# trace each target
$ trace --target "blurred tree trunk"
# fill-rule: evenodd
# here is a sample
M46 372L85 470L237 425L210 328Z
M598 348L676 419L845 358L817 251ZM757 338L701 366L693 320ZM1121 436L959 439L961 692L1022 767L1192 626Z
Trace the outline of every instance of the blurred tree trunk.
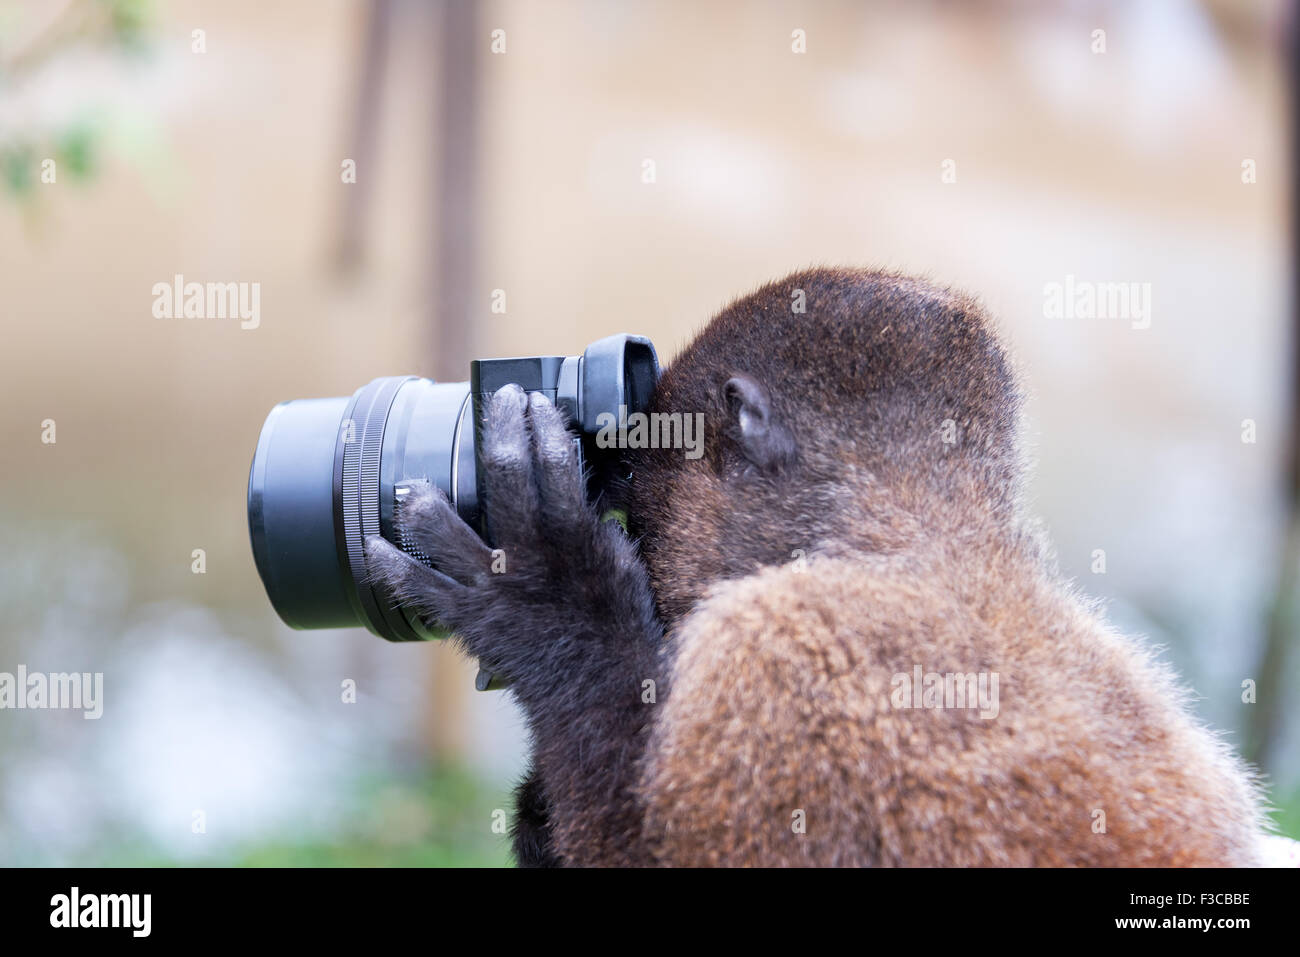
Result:
M478 159L478 118L480 94L478 67L480 44L474 0L441 0L431 48L437 95L434 148L436 160L432 215L434 248L431 275L433 285L427 294L429 347L433 372L437 379L459 381L467 378L471 355L469 325L475 310L478 219L476 171ZM426 730L427 753L435 762L462 758L468 737L464 723L468 695L472 693L474 668L444 642L432 650L432 683Z
M371 204L375 148L384 74L388 54L393 8L393 0L372 0L367 11L366 32L357 87L357 97L354 107L352 128L345 158L354 160L358 171L357 180L342 192L343 207L334 254L336 268L342 272L350 271L360 264L362 257L365 214Z
M474 310L478 225L477 186L479 89L478 64L480 43L475 0L442 0L433 61L436 72L438 110L434 145L437 159L433 219L436 242L432 274L434 283L428 302L434 376L440 379L459 381L467 378L470 358L469 327Z

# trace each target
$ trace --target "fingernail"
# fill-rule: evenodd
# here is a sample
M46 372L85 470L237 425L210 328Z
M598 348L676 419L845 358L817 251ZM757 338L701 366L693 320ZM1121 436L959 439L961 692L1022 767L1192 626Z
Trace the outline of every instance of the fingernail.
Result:
M522 410L527 408L528 399L527 394L518 384L512 383L508 383L500 388L495 395L498 397L503 397L507 395L511 395L515 396L518 403L518 407Z

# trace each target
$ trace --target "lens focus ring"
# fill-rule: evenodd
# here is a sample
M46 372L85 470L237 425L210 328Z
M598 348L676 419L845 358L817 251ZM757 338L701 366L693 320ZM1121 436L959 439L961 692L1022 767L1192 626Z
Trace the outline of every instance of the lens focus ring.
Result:
M364 541L367 536L380 534L379 494L380 462L384 430L390 408L399 389L415 376L377 378L357 392L344 418L336 452L335 486L338 505L335 515L341 526L341 534L337 536L340 560L348 569L354 583L358 617L372 629L386 638L393 627L385 610L388 604L376 595L368 582L364 552Z

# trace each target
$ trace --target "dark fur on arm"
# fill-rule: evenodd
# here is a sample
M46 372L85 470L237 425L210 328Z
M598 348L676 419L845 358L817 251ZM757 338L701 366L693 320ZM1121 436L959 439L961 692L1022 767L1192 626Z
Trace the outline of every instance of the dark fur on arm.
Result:
M460 644L490 672L505 677L526 715L534 743L534 772L520 789L524 853L530 857L540 848L540 833L549 835L555 858L565 863L633 864L650 862L635 792L646 735L656 704L643 701L644 681L654 681L654 701L666 700L668 675L662 637L646 572L634 547L616 523L601 523L589 502L572 439L560 411L544 398L509 386L491 400L484 432L485 504L492 550L460 519L442 494L427 484L409 492L397 520L435 565L431 569L377 536L366 541L371 576L427 620L453 629Z
M549 812L537 772L530 768L528 774L515 790L516 816L511 825L512 848L516 863L521 867L534 868L556 867L561 864L554 850L550 830Z

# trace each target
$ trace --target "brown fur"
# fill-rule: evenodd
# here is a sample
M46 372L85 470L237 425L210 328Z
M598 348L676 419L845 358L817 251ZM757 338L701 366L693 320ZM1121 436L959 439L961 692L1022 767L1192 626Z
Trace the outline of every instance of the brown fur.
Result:
M707 452L695 462L673 449L635 452L626 501L672 650L671 696L655 707L636 793L644 814L642 837L650 859L669 864L1050 865L1237 865L1254 863L1260 811L1250 775L1215 737L1192 720L1176 681L1136 643L1114 632L1058 578L1021 506L1018 390L991 324L972 300L911 278L858 270L812 270L765 287L725 309L667 370L655 394L654 411L705 412ZM737 373L751 376L770 390L773 414L796 439L795 460L774 474L756 473L740 451L721 385ZM1000 714L987 720L970 710L897 709L890 703L891 677L920 665L927 672L998 672ZM796 288L806 294L806 313L790 309ZM569 860L585 860L581 846L561 849ZM792 828L795 811L804 812L806 834ZM1093 830L1097 810L1105 813L1105 833Z

